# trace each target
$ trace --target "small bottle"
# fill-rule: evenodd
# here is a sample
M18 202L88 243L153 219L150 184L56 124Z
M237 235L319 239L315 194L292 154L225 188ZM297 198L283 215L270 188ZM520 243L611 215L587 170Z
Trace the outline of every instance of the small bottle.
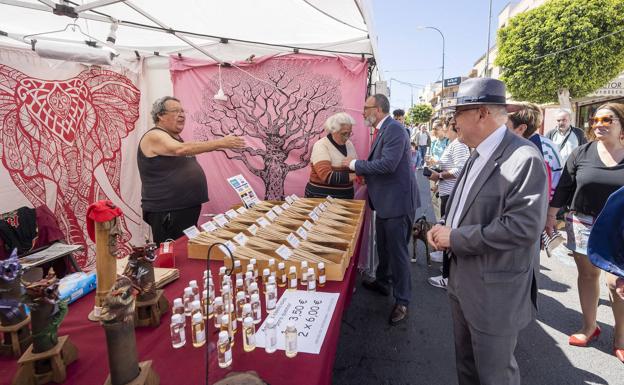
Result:
M183 300L184 308L184 313L187 317L191 315L191 305L194 300L194 296L193 289L190 287L186 287L184 290Z
M279 262L281 263L278 263L278 270L277 277L278 287L285 287L287 284L287 276L285 268L285 264L283 262Z
M249 287L248 290L248 294L250 297L254 294L259 294L259 291L257 282L253 282Z
M270 354L275 352L277 348L277 339L276 320L272 317L268 317L266 322L265 331L265 352Z
M257 263L256 259L255 258L251 258L253 259L250 259L250 265L252 265L252 270L254 274L254 279L257 279L259 274Z
M226 270L227 270L225 266L221 266L219 269L219 273L218 273L221 284L222 287L223 285L223 280L226 274Z
M289 270L288 279L288 290L293 291L293 290L297 290L298 281L296 268L295 266L291 266Z
M237 320L242 322L243 320L243 308L246 303L246 299L245 292L240 290L237 294L236 303L236 316Z
M301 285L305 288L307 288L307 277L308 265L307 261L302 261L300 265L301 281Z
M195 313L192 319L192 338L194 347L200 347L204 345L206 341L206 336L205 325L201 313Z
M185 309L184 304L182 298L176 298L173 300L172 313L175 314L185 315Z
M195 297L194 300L200 300L200 291L196 280L192 280L189 282L189 286L190 288L191 286L194 297Z
M214 294L215 288L214 283L212 277L209 277L208 279L208 283L207 288L208 290L213 292Z
M213 303L214 301L210 299L208 292L208 290L203 290L202 295L201 305L203 316L204 314L204 320L212 318L213 314Z
M216 297L214 300L213 310L214 312L214 324L216 328L220 328L221 317L225 314L225 310L222 297Z
M252 315L254 322L254 324L259 324L257 323L261 322L262 316L261 305L259 297L259 294L256 293L251 295L251 301Z
M218 344L218 364L220 368L225 368L229 367L232 363L232 356L231 345L229 337L227 331L222 331L219 333Z
M268 281L267 285L275 285L277 288L276 277L272 276L270 276L268 277Z
M171 327L170 325L171 339L173 348L179 348L185 345L186 341L185 332L185 316L176 313L171 316Z
M244 284L246 289L248 290L251 284L255 282L255 281L253 278L253 271L247 271L245 274ZM250 266L249 264L248 266Z
M307 279L308 286L307 289L309 291L316 291L316 282L315 273L313 268L308 268Z
M236 280L236 284L235 289L234 298L237 298L238 292L243 292L244 294L244 283L242 278Z
M267 313L271 314L275 309L277 300L277 289L275 285L273 284L268 284L267 289L265 296L265 301L266 309Z
M249 352L253 351L256 347L256 337L255 328L252 317L246 317L243 322L243 347L245 352Z
M220 330L222 331L226 331L229 335L232 347L235 343L234 338L234 330L233 332L230 316L226 314L222 316L221 321L221 325Z
M222 285L222 290L223 288L223 287L228 286L231 288L232 288L232 281L230 276L229 275L225 275L223 278Z
M268 262L268 266L270 273L271 276L275 277L276 275L276 269L275 260L274 258L270 258Z
M268 279L270 276L270 270L267 268L266 267L263 271L262 281L263 283L263 292L267 293L266 292L266 287L268 283Z
M287 357L292 358L296 356L298 352L297 349L297 330L293 321L289 321L286 326L286 329L284 333L285 341L285 353Z
M325 265L323 262L319 262L317 266L318 270L318 281L319 287L324 287L326 282L326 276Z
M235 260L234 263L234 272L236 281L243 278L242 271L241 261L239 260Z
M242 310L243 319L248 317L252 317L253 318L252 308L250 303L245 303L243 306L243 312Z
M198 314L202 315L202 320L203 318L203 314L201 308L201 302L198 300L196 300L191 303L191 319L196 313L200 313Z
M227 285L222 288L222 296L224 304L227 310L233 303L232 295L231 293L230 286Z
M255 281L254 271L254 267L250 262L247 266L247 270L245 274L245 281L246 279L247 273L251 273L251 278ZM248 286L247 284L246 282L246 286Z

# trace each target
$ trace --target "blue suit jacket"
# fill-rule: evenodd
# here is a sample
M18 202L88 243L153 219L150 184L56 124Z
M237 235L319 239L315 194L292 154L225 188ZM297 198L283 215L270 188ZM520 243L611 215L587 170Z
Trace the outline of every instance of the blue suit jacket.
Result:
M416 208L419 206L415 176L411 166L411 149L410 142L405 129L401 124L389 116L383 123L373 144L367 161L357 160L355 164L356 174L365 176L371 208L375 210L379 218L391 218L406 215L413 221Z

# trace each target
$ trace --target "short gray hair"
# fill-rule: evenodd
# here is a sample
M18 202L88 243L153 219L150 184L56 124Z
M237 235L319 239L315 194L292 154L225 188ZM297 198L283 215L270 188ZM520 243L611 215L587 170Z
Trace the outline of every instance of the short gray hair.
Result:
M356 123L353 117L348 114L344 112L340 112L333 115L329 117L326 121L324 125L326 132L330 133L334 133L338 132L341 128L341 126L345 124L353 126Z
M373 97L375 100L375 105L380 108L383 113L389 113L390 109L390 104L388 99L385 95L381 94L374 94Z
M571 115L571 111L569 109L563 108L559 108L556 113L557 115L562 114L566 114L570 119Z
M165 113L166 111L165 104L166 102L171 100L175 101L180 102L177 98L170 96L165 96L156 100L153 104L151 112L151 116L155 124L159 122L159 116Z

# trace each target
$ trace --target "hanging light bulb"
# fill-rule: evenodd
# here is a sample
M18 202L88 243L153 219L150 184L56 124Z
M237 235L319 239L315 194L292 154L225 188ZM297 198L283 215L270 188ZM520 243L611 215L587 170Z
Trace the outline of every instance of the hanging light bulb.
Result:
M218 74L219 78L219 88L217 92L213 97L214 100L222 101L226 101L229 99L228 98L224 93L222 86L221 71L221 64L219 64L219 70Z

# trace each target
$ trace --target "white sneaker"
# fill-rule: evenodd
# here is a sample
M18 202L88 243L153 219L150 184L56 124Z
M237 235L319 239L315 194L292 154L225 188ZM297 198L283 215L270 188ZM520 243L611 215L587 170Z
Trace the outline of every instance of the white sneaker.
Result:
M430 253L431 261L433 262L442 263L443 261L443 252L441 251L435 251Z
M448 282L448 278L444 278L442 277L444 276L440 275L435 277L431 277L428 279L428 283L435 287L446 289Z

